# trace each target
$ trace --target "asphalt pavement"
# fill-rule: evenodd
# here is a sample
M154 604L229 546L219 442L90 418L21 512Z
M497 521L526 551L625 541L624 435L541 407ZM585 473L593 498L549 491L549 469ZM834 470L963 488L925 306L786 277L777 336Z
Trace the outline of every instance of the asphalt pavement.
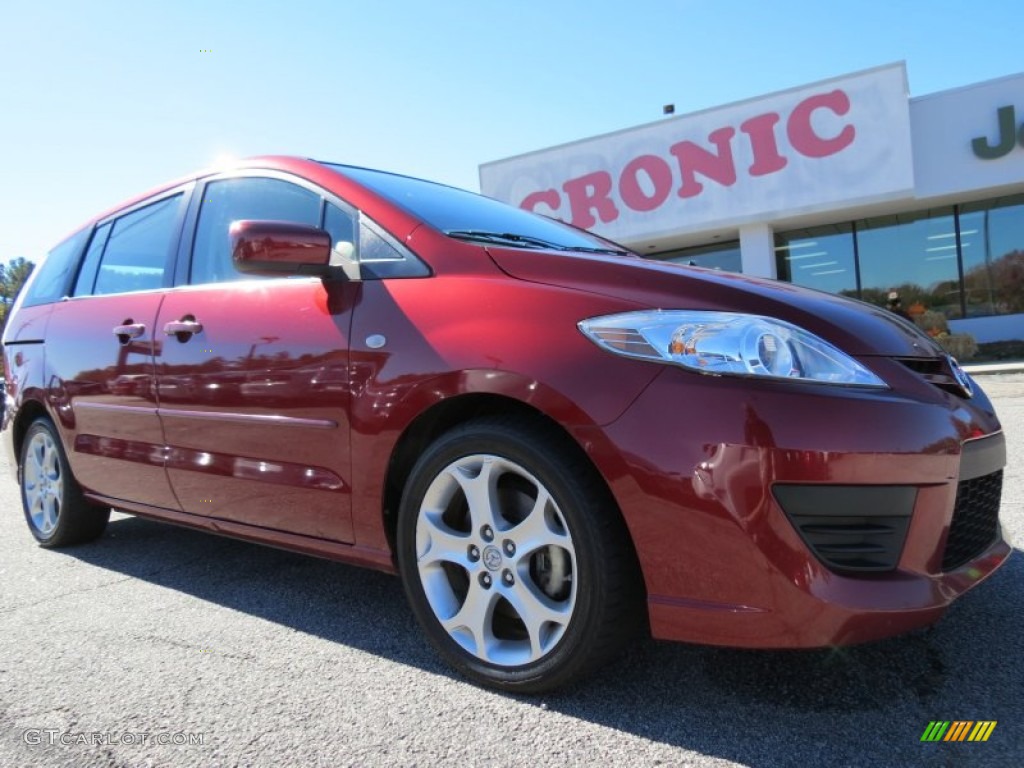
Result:
M882 642L846 649L804 652L743 651L643 641L598 675L556 695L517 697L481 690L449 672L427 647L394 577L116 514L104 538L94 544L57 552L38 549L24 526L17 489L6 466L0 466L0 767L61 766L523 766L628 765L651 766L807 766L1020 765L1024 760L1024 556L1018 551L996 575L956 603L936 627ZM1002 511L1004 530L1016 549L1024 548L1024 373L980 378L1003 419L1010 451ZM987 743L921 743L921 735L932 720L999 721Z

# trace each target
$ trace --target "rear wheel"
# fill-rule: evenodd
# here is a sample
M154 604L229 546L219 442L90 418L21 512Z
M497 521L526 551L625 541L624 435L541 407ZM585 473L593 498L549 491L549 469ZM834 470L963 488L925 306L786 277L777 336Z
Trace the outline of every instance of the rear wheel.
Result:
M397 550L403 581L415 614L436 647L458 670L487 685L522 692L538 692L568 683L607 659L640 625L642 600L635 559L617 509L588 460L563 435L544 425L525 426L507 419L485 419L459 426L431 444L413 469L400 510Z
M42 546L52 548L68 546L93 540L102 534L109 519L110 509L92 505L85 499L80 487L72 475L58 435L51 422L45 418L39 418L29 427L22 445L19 468L20 485L24 512L31 533Z

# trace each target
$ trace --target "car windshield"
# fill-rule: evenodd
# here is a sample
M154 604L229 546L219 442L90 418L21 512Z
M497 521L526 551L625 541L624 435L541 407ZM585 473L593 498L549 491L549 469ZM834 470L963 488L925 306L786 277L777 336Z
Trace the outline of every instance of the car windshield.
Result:
M323 163L395 203L433 227L454 238L528 248L551 248L562 250L609 253L628 253L627 249L573 227L471 192L419 179L375 170L329 163Z

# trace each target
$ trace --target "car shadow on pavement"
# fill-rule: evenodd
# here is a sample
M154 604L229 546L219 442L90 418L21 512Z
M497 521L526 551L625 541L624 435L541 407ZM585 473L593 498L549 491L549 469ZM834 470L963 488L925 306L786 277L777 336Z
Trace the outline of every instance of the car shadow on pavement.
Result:
M521 702L655 741L750 765L815 765L1016 764L1024 749L1024 612L1020 608L1024 587L1024 557L1019 551L987 582L957 602L936 627L864 646L814 651L751 651L639 641L608 668L567 689L538 697L513 697ZM436 674L459 680L433 653L407 607L399 580L384 574L128 516L111 522L106 536L94 544L65 551L83 562L142 580ZM999 723L988 743L921 743L921 735L931 720L995 720Z

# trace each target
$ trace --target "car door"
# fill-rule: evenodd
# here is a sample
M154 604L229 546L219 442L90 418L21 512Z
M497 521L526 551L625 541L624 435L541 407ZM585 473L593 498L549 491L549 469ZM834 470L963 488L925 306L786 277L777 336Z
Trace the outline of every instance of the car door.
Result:
M65 434L72 471L83 488L108 498L173 509L179 509L164 467L164 437L157 412L154 357L159 355L165 341L154 332L165 289L171 285L173 257L178 243L189 189L185 187L145 202L100 222L93 232L69 298L54 305L47 328L46 357L49 396L60 428Z
M348 338L353 298L359 284L342 282L327 285L318 278L265 278L242 275L233 268L227 229L235 219L280 220L320 226L326 204L317 191L292 178L243 175L208 180L200 195L188 270L165 298L156 322L164 344L156 367L161 416L169 448L167 472L184 512L342 542L352 542L349 439Z

